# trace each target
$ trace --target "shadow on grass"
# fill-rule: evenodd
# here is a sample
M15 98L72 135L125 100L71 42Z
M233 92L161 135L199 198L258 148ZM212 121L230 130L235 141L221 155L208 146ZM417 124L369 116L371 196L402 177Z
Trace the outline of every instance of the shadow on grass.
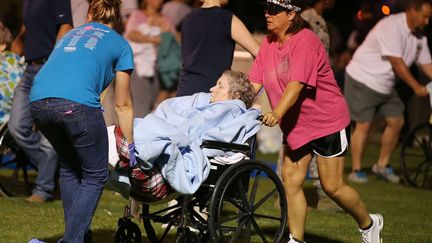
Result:
M92 232L92 242L113 242L115 237L115 231L113 230L95 230L93 231ZM333 240L331 239L316 235L306 233L305 238L306 242L312 243L316 242L317 243L342 243L342 241ZM41 239L39 240L49 243L55 243L63 236L61 235L57 235L49 238ZM165 242L173 242L175 241L177 237L176 233L170 233L165 240ZM288 240L288 236L286 233L285 235L282 239L281 242L287 242ZM150 242L150 241L147 237L143 235L142 238L142 242ZM271 229L264 229L265 232Z
M313 208L317 208L318 200L318 195L315 186L311 185L309 186L305 186L304 188L304 192L308 206L309 207Z
M114 225L112 230L108 230L104 229L100 230L92 230L92 242L113 242L115 238L115 230ZM308 202L308 206L312 208L317 208L318 200L318 196L316 192L316 188L311 183L307 183L304 188L304 192ZM309 233L305 232L305 241L309 243L315 243L313 242L322 243L340 243L343 241L340 241ZM39 239L48 243L56 243L63 235L56 235L49 238ZM177 235L175 232L170 232L164 242L175 242ZM141 224L140 229L142 233L142 242L151 242L146 235L145 237L145 232ZM265 227L261 229L265 232L274 232L275 229L272 227ZM288 235L285 231L284 237L283 235L281 242L288 242Z
M312 234L306 232L305 235L305 242L310 243L341 243L344 241L340 241L332 239ZM280 242L288 242L289 238L289 237L286 231Z
M342 243L342 241L335 240L331 239L316 235L312 234L305 233L305 241L309 243Z
M99 242L106 242L106 243L110 242L114 242L115 236L115 230L92 230L92 242L98 243ZM43 239L38 239L40 240L49 243L55 243L63 236L61 235L57 235L52 237ZM142 236L142 242L150 242L150 241L146 236ZM175 241L175 237L173 234L172 241L173 242Z

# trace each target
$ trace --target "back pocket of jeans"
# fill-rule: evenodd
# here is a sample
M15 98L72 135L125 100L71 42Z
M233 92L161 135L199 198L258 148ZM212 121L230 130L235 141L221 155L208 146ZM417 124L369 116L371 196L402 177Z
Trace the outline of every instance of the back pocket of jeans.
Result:
M63 123L65 127L72 136L77 137L87 134L87 123L86 118L85 111L80 109L66 109L61 111L57 111L57 119L58 119Z

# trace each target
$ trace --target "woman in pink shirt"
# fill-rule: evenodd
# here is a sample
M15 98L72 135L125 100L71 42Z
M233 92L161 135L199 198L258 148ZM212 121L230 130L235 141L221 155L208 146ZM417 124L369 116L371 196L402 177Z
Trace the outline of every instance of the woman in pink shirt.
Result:
M279 123L283 132L284 156L282 171L282 177L288 202L288 220L290 233L297 238L290 237L290 242L300 242L304 237L304 229L307 207L306 200L302 187L313 152L317 155L318 170L323 189L330 198L352 215L357 222L364 242L380 242L380 231L383 226L383 217L377 213L369 215L357 192L343 182L343 174L345 155L348 148L350 119L347 104L337 84L330 66L324 46L320 40L307 26L306 22L301 18L299 5L297 0L267 0L265 14L268 29L271 34L265 39L253 64L249 76L257 93L264 86L273 111L265 114L263 120L264 125L273 126Z

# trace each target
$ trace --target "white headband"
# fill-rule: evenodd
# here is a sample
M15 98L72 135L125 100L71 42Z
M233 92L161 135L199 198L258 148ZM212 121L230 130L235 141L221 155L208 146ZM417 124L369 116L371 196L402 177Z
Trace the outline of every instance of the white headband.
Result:
M291 0L267 0L268 3L271 3L280 6L289 10L291 10L297 12L301 12L301 8L293 5L291 4Z

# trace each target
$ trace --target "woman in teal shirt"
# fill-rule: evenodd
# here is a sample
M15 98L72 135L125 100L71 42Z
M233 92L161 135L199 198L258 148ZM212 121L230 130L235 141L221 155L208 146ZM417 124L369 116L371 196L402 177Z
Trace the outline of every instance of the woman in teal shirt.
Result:
M130 76L134 67L132 50L126 40L115 32L112 28L120 18L119 8L122 0L93 0L90 5L88 15L89 23L74 29L67 33L56 45L47 62L35 78L30 94L30 104L32 116L37 126L54 147L60 158L60 187L64 210L65 226L65 232L63 238L58 242L84 242L84 235L88 231L105 183L108 176L108 138L99 98L102 91L115 79L115 98L116 108L119 124L132 150L133 148L133 138L132 134L133 120L133 107L130 92Z

